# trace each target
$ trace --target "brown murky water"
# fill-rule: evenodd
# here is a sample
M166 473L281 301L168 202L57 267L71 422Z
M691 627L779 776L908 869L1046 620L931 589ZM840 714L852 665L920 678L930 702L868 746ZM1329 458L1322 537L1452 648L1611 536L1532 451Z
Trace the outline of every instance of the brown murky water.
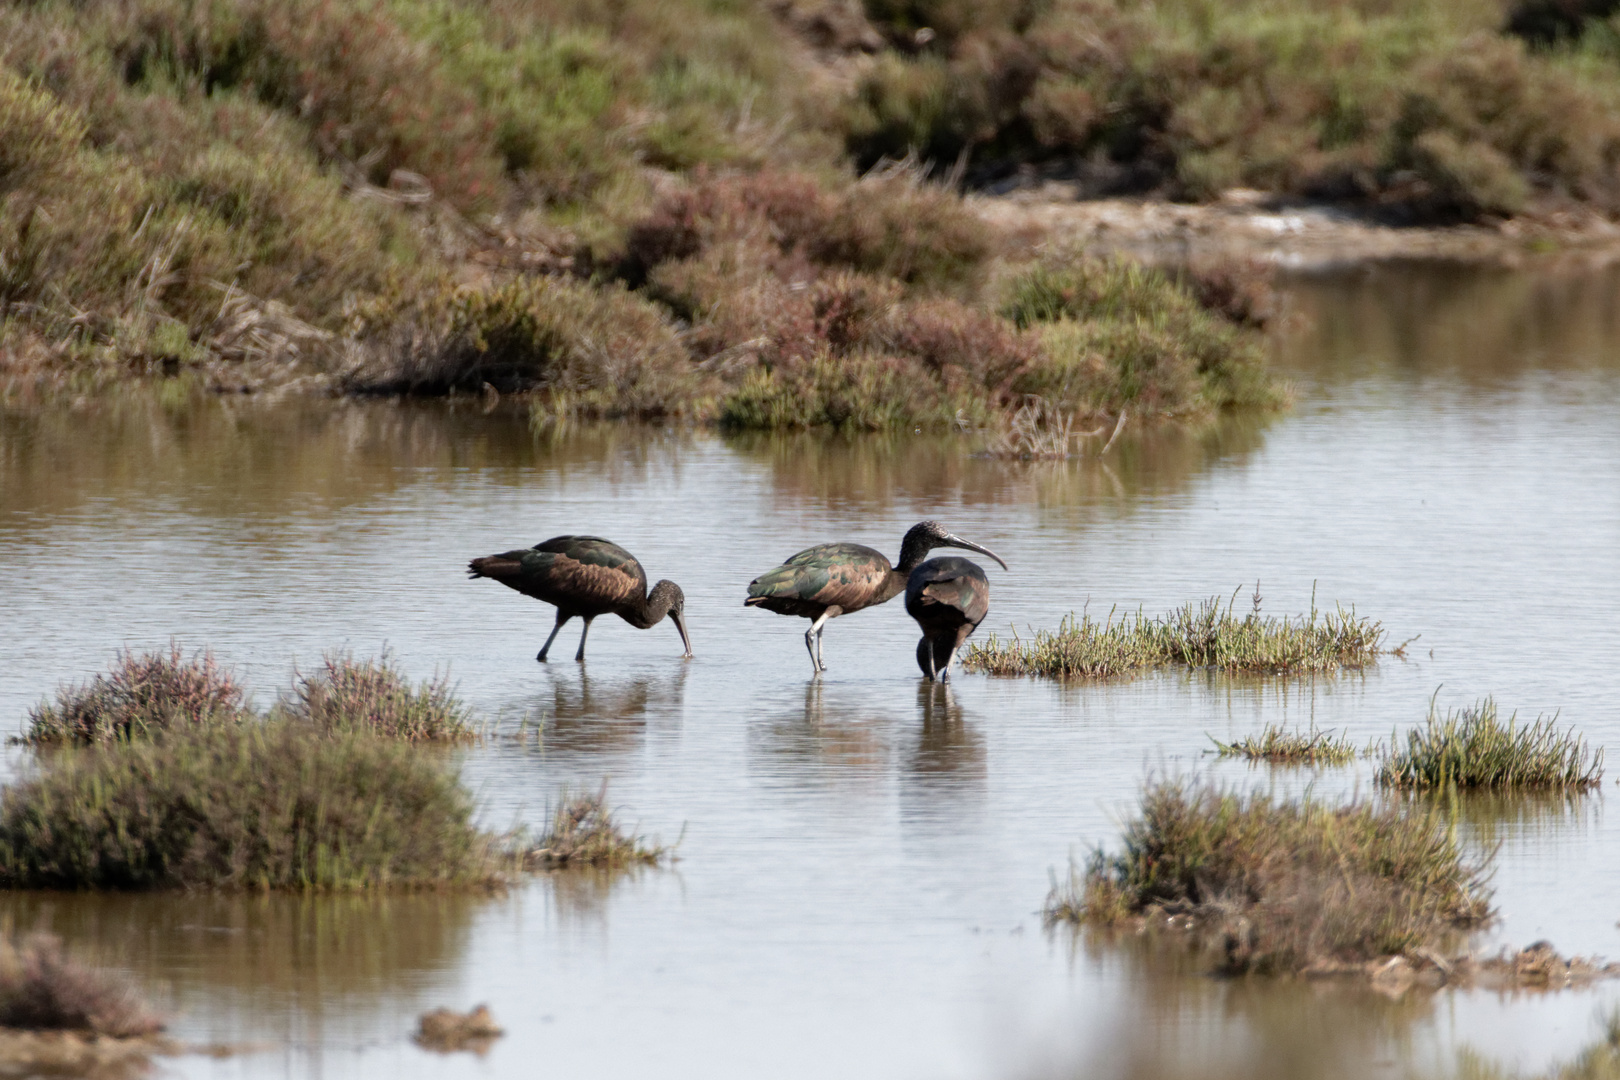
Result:
M1413 267L1297 282L1292 303L1306 325L1283 348L1299 401L1286 417L1125 436L1106 459L1031 465L976 460L955 440L771 438L601 427L535 437L521 416L464 405L132 399L0 414L0 722L13 729L56 684L102 670L116 647L209 643L266 701L325 649L390 650L419 676L447 667L494 732L510 733L462 756L492 825L537 819L562 787L609 782L623 817L682 845L675 868L612 881L549 878L502 897L0 896L0 919L45 926L135 972L178 1013L182 1038L263 1043L259 1053L169 1065L186 1076L978 1077L1355 1076L1449 1067L1462 1043L1532 1067L1580 1045L1620 987L1551 996L1460 993L1390 1002L1359 989L1213 981L1141 946L1045 933L1036 911L1070 854L1109 842L1147 772L1205 770L1235 782L1368 790L1366 768L1274 773L1211 764L1206 732L1228 739L1276 719L1345 729L1360 741L1419 720L1436 690L1443 707L1489 695L1524 716L1556 710L1600 745L1620 740L1620 278L1613 273L1506 274ZM808 543L842 537L893 550L907 525L930 516L1007 557L1012 572L991 571L993 627L1047 626L1081 605L1161 608L1255 583L1276 614L1342 600L1415 642L1408 656L1354 677L1241 681L1182 671L1102 686L961 677L948 690L920 685L911 655L916 632L898 604L831 623L825 677L811 680L800 623L740 607L747 580ZM1601 795L1564 804L1472 806L1461 828L1481 843L1499 844L1495 941L1620 956L1620 829ZM551 610L462 573L467 558L568 531L608 534L684 587L697 658L683 663L674 630L598 623L588 665L533 663ZM483 1001L511 1032L484 1058L430 1056L406 1039L421 1009Z

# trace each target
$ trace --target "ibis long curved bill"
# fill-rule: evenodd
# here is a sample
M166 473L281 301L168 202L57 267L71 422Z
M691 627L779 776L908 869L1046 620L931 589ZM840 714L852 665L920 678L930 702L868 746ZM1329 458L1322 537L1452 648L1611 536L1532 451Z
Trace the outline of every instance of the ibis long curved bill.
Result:
M1007 564L997 555L987 548L953 534L947 534L944 540L936 546L949 546L972 551L983 555L994 560L1004 570L1008 569Z

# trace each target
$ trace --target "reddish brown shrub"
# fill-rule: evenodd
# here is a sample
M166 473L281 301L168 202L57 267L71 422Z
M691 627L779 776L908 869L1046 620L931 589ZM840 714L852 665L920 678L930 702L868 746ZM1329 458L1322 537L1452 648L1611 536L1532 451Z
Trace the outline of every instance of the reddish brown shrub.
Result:
M816 338L835 354L844 355L857 348L875 341L901 299L902 287L894 280L846 272L840 272L816 282L810 289L810 303L814 314Z
M830 192L807 175L768 169L753 173L716 176L700 171L693 186L666 197L643 219L631 226L618 274L635 286L650 279L657 267L673 261L697 258L717 246L743 244L774 255L767 267L779 277L804 281L806 266L843 267L897 279L908 285L932 288L960 285L974 277L992 253L989 228L952 192L925 184L911 171L894 170Z
M991 391L996 400L1006 400L1012 383L1041 353L1037 342L1004 319L948 298L933 298L910 304L896 312L889 332L888 345L894 352L915 357L950 380L967 380Z

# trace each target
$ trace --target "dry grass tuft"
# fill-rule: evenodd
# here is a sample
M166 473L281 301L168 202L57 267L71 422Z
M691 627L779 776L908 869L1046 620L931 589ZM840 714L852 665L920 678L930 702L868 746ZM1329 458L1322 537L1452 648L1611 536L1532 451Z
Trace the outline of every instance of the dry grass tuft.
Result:
M1101 434L1104 428L1081 432L1075 430L1074 414L1060 412L1042 398L1031 396L1010 415L1004 415L993 428L984 453L990 457L1018 460L1065 460L1076 452L1078 439Z
M1376 779L1379 784L1393 788L1422 789L1463 788L1529 790L1586 790L1599 785L1603 770L1603 749L1592 750L1573 730L1558 731L1555 717L1541 717L1527 726L1516 726L1516 714L1503 723L1493 699L1487 698L1470 708L1439 715L1432 700L1426 724L1408 732L1403 744L1392 736L1393 747L1384 751Z
M0 1027L27 1030L58 1030L88 1032L117 1039L150 1036L164 1029L163 1021L125 980L75 961L65 954L60 939L39 933L17 941L9 934L0 937Z
M59 689L55 703L42 703L30 711L28 728L21 741L37 745L64 743L98 743L145 738L166 731L239 724L248 714L243 690L216 661L211 652L204 650L187 659L178 643L172 643L168 651L140 654L120 650L110 674L98 675L84 685Z
M391 665L387 657L360 662L345 654L328 654L316 674L296 676L291 699L283 706L289 715L326 733L362 732L405 741L460 741L476 738L468 709L455 695L446 676L437 676L415 687Z
M1107 678L1170 664L1269 674L1359 668L1374 662L1385 650L1383 625L1342 608L1323 614L1313 605L1309 615L1296 619L1265 616L1260 611L1260 596L1255 592L1252 610L1239 617L1232 611L1236 595L1224 602L1218 597L1152 619L1140 612L1115 620L1113 612L1100 624L1087 614L1067 616L1056 631L1039 630L1032 641L1004 640L993 634L970 647L963 667L999 675L1039 675L1061 678Z
M671 849L642 837L629 835L620 828L606 802L606 785L595 794L562 792L549 824L537 847L527 854L530 864L542 869L559 869L587 867L617 869L638 865L656 865L671 857Z
M1224 743L1210 735L1219 758L1237 757L1253 762L1262 761L1281 764L1334 765L1348 764L1358 756L1358 749L1344 736L1335 737L1332 732L1318 730L1314 725L1307 731L1289 731L1277 724L1268 724L1258 736L1247 736L1230 743Z
M1072 869L1068 882L1055 885L1044 909L1048 920L1109 925L1136 919L1172 916L1189 926L1226 972L1296 971L1315 964L1361 963L1381 956L1437 947L1450 932L1480 925L1491 915L1482 867L1467 865L1451 833L1437 816L1359 802L1335 806L1309 798L1293 804L1265 794L1237 794L1187 780L1151 783L1143 793L1139 814L1126 824L1122 853L1094 852L1083 873Z

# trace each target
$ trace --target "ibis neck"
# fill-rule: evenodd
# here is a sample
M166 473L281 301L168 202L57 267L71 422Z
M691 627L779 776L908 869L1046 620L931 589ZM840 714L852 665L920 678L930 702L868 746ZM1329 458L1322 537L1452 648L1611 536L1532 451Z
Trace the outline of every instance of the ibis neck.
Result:
M660 596L656 600L650 595L642 598L640 602L620 612L622 619L639 629L646 629L655 625L667 615L670 607L670 602L667 596Z
M898 563L894 567L894 572L900 576L900 588L903 589L911 571L921 564L932 549L932 545L926 540L913 540L909 535L903 542Z

